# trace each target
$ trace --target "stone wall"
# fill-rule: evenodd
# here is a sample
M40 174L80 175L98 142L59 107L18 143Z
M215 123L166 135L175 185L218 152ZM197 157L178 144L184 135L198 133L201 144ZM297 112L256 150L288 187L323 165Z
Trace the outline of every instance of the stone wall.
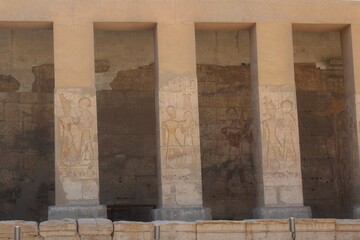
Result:
M252 136L252 129L250 77L250 66L248 65L226 67L214 65L198 65L197 69L198 81L200 124L201 147L202 159L202 170L204 205L212 209L213 219L237 219L252 218L252 210L255 206L256 198L256 186L253 161L251 152Z
M21 93L1 92L0 95L0 164L0 219L9 219L42 220L47 219L47 209L48 205L54 204L54 126L53 103L53 93Z
M107 90L97 91L98 120L99 142L100 176L100 199L102 204L113 205L144 205L156 206L158 197L157 192L156 155L155 92L155 72L154 65L150 65L131 70L119 71L116 77L110 84L113 90ZM139 219L149 218L139 212L134 214Z
M27 240L69 240L91 240L95 239L108 240L154 240L155 225L159 230L159 239L164 240L230 240L234 239L245 240L286 240L291 239L287 220L259 220L237 221L209 221L187 222L153 222L149 223L137 222L123 222L125 221L112 222L106 219L66 219L62 220L53 220L39 223L20 221L0 221L0 240L10 240L13 236L14 226L20 226L22 231L22 239ZM314 240L357 240L360 234L360 220L311 219L296 219L296 239L301 240L313 239Z
M298 64L295 69L300 135L300 141L305 205L312 206L313 217L335 217L339 218L350 217L350 199L349 168L350 163L348 143L349 137L348 126L345 116L345 97L343 75L341 64L337 61L329 63L328 69L322 69L316 68L315 64Z

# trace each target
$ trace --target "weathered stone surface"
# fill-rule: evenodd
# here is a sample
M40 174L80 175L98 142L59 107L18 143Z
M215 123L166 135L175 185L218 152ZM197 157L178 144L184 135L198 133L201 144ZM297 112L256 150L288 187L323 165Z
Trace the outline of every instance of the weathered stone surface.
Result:
M286 220L255 220L251 221L247 221L246 223L247 235L247 239L249 238L255 240L265 239L268 240L275 239L280 240L284 240L291 239L291 233L289 232L288 225L288 221Z
M95 71L96 73L100 73L107 72L109 70L110 66L110 62L107 60L95 59Z
M59 236L66 237L64 236L69 236L69 237L78 235L77 228L77 223L75 219L64 219L62 220L51 220L43 222L41 222L39 227L40 229L40 235L44 237Z
M113 232L113 224L110 220L106 219L96 218L88 218L86 219L79 219L77 220L78 224L78 229L79 233L82 237L84 235L103 236L111 236Z
M196 240L196 223L175 222L154 222L154 225L160 226L160 239L165 240Z
M32 85L32 92L53 93L54 91L54 65L52 64L43 64L41 65L32 67L32 71L35 77L35 80Z
M78 89L57 89L55 96L55 144L59 145L55 153L55 168L56 176L55 180L56 186L56 205L64 204L69 205L99 205L98 141L97 133L96 95L92 89Z
M197 231L197 239L200 240L231 240L235 239L244 240L246 239L246 233L247 229L246 226L246 222L242 222L216 221L200 221L196 223Z
M3 92L15 92L20 89L20 84L14 77L10 75L6 75L0 74L0 91Z
M211 209L207 208L201 208L187 207L185 208L168 208L154 209L153 212L153 216L154 220L159 221L163 220L164 221L177 221L175 220L182 219L180 220L185 221L192 222L198 220L212 220Z
M39 233L38 225L36 222L30 221L21 221L18 220L14 221L0 221L0 239L3 240L9 240L13 239L14 235L14 227L16 226L20 226L21 238L21 239L28 240L39 240L43 239L39 236L38 231Z
M154 223L132 222L119 221L113 223L114 225L114 229L113 240L153 240Z
M337 219L335 229L336 227L336 240L358 240L360 237L360 220L353 220Z
M94 206L88 205L58 205L56 206L50 206L49 208L48 215L48 219L51 220L60 220L66 218L78 219L81 218L106 218L107 216L107 209L105 205L98 205Z
M334 240L336 239L335 228L335 224L336 220L334 219L297 219L296 222L297 238L302 239L315 239Z

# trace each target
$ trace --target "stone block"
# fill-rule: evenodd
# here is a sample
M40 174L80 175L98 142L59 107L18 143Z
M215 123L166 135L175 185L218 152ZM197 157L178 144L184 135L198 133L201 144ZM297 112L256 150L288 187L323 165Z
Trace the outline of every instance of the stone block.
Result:
M114 231L113 240L153 240L153 236L154 226L152 223L134 222L119 221L113 223L114 225Z
M6 103L5 106L5 120L8 121L21 121L21 111L20 104L14 103Z
M80 237L81 235L81 240L111 240L112 238L113 228L113 224L110 220L106 219L94 218L87 218L85 219L79 219L77 220L78 224L78 229Z
M359 220L338 219L337 218L335 227L336 229L336 240L359 240L360 238L360 220Z
M43 238L39 235L38 223L31 221L22 221L16 220L14 221L0 221L0 240L9 240L13 239L14 233L14 227L16 226L20 226L21 230L21 239L26 240L39 240Z
M154 220L169 221L191 221L189 222L200 220L211 220L211 209L207 208L193 208L190 207L186 208L167 208L155 209L153 210L153 214Z
M77 230L77 224L75 219L64 219L60 220L51 220L43 222L40 223L40 235L46 239L47 240L49 239L52 240L64 238L69 239L79 239L78 233Z
M297 219L296 222L297 239L302 240L314 239L321 240L336 240L335 227L336 220L334 219Z
M196 223L176 222L154 222L154 225L160 226L160 239L163 240L196 240Z
M248 220L250 221L246 221L246 226L248 239L255 240L260 240L266 239L273 240L286 240L291 239L291 233L289 232L288 221L289 220Z
M233 222L227 221L198 221L197 224L197 240L246 240L246 222L234 221Z
M50 220L60 220L66 218L71 218L75 219L84 218L107 218L107 210L105 205L87 206L67 206L63 205L61 206L51 206L49 207L48 218Z
M308 218L311 217L311 211L310 207L302 206L281 206L277 207L259 207L254 209L254 218L271 219L286 219L290 217Z

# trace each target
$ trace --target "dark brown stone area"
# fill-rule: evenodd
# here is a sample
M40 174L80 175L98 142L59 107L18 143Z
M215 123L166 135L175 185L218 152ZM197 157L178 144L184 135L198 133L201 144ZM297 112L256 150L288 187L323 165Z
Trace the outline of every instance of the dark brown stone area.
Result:
M314 217L325 217L350 218L350 204L349 163L349 155L348 142L349 136L347 123L344 112L345 108L345 102L343 72L341 68L335 69L322 69L316 68L315 64L296 64L295 71L297 94L300 136L300 145L301 149L304 199L305 205L311 206Z
M253 162L251 151L252 133L250 74L250 65L236 66L197 65L199 101L201 145L202 161L202 171L204 206L212 208L212 214L214 219L237 219L252 218L252 210L255 206L256 200L256 186Z
M95 71L96 73L100 73L107 72L109 70L110 66L110 62L107 60L95 59Z
M109 91L97 91L99 150L100 178L100 200L102 204L123 206L128 205L156 205L158 197L157 191L156 148L155 98L155 83L154 64L136 69L124 71L119 71L115 79L110 85L114 89ZM139 213L136 220L150 220L148 215L149 209L146 213Z
M54 65L52 64L44 64L39 66L35 66L31 69L35 77L35 80L32 86L32 92L53 93L54 91Z
M9 75L0 74L0 91L3 92L15 92L20 88L20 84L13 76Z
M1 92L0 95L0 197L0 219L18 219L42 221L47 220L47 207L54 204L54 115L53 94L39 93L11 93Z

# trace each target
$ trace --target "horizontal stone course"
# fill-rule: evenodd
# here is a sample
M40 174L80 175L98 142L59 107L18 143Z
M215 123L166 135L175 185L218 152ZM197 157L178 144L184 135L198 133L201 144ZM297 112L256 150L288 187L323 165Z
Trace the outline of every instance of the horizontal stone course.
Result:
M14 226L20 226L22 240L88 240L154 240L154 229L157 225L160 230L160 240L189 240L193 239L202 240L252 240L259 239L274 240L291 239L287 219L275 220L268 219L236 221L208 221L186 222L171 221L137 222L120 221L112 222L109 219L90 218L86 219L74 219L52 220L39 223L31 221L0 221L0 240L12 240L14 235ZM296 233L297 239L302 240L310 239L315 240L360 240L360 220L340 219L296 219Z

